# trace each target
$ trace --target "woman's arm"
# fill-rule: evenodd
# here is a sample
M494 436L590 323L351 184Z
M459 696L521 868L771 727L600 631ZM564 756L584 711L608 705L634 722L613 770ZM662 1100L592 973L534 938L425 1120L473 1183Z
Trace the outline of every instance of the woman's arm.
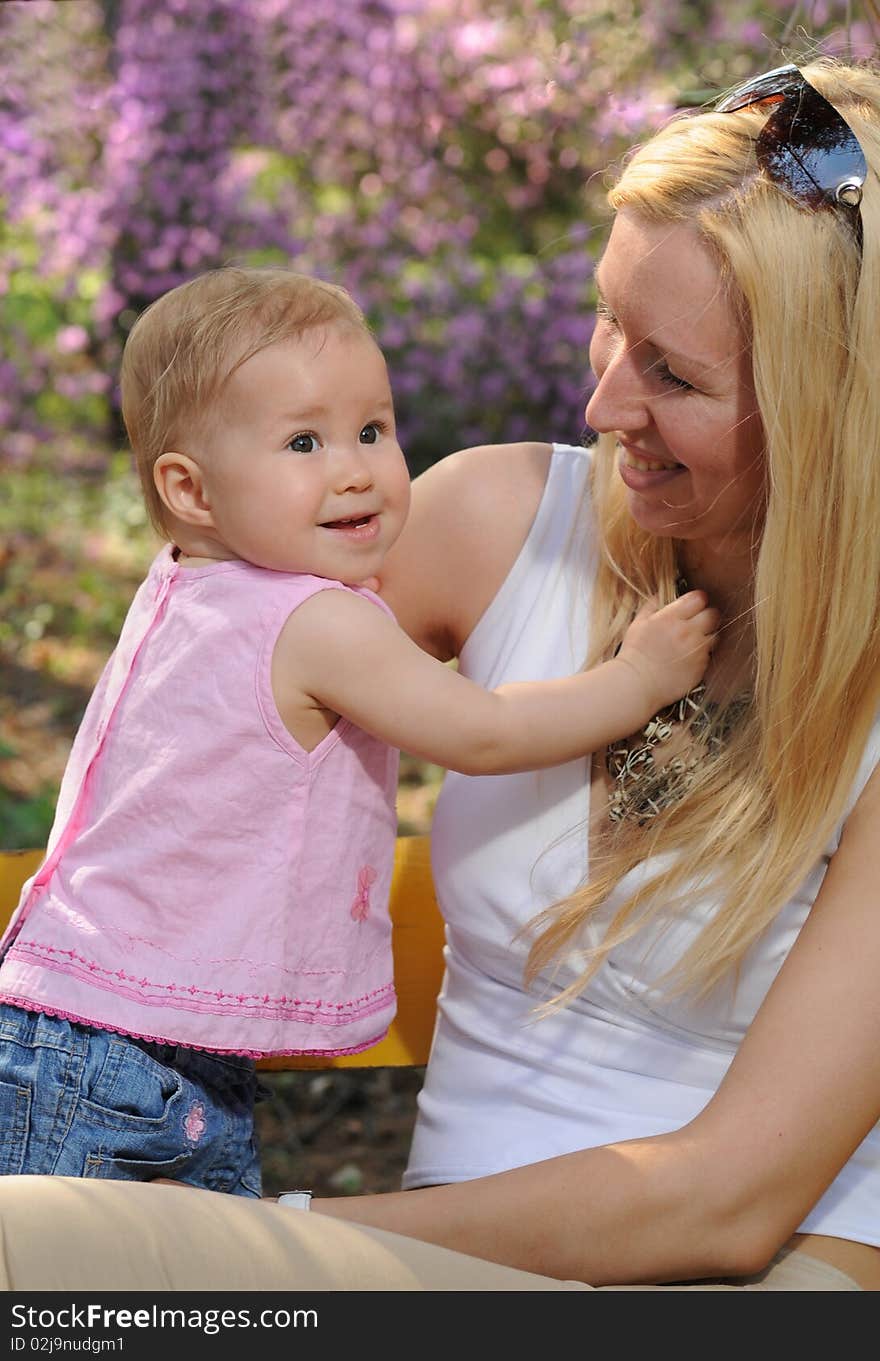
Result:
M531 1271L595 1284L682 1280L759 1271L791 1235L880 1116L880 909L880 771L874 773L850 818L813 909L715 1097L694 1120L678 1132L583 1151L466 1183L386 1195L313 1202L314 1210L375 1225Z
M401 537L389 553L382 573L381 592L403 629L428 652L444 661L455 657L502 584L528 534L542 496L552 451L549 444L522 443L477 447L448 456L414 480L411 512Z

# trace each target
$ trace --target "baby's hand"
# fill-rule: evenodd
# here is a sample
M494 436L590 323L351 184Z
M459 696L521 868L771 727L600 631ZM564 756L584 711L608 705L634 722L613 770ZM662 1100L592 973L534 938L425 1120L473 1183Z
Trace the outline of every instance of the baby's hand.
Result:
M654 601L649 601L641 608L627 631L617 656L634 670L645 688L646 702L651 712L670 704L699 683L707 666L720 620L719 611L707 605L707 595L702 591L694 589L659 610Z

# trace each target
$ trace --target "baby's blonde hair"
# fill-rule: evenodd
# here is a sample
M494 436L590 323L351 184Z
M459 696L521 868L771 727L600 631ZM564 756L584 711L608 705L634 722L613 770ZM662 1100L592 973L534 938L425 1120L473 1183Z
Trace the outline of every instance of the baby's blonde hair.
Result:
M352 297L339 286L283 268L252 268L227 266L203 274L167 292L149 306L133 325L124 349L121 370L122 414L140 477L145 503L152 523L161 537L167 537L166 511L154 483L153 466L162 453L174 449L185 453L191 439L208 439L223 389L233 374L248 359L277 342L295 339L314 329L341 324L370 332L364 315Z
M614 839L588 884L539 918L527 971L529 979L576 947L587 962L581 975L556 1000L575 996L613 949L652 921L686 911L703 891L719 904L667 982L669 990L706 991L732 972L822 854L844 812L880 701L880 395L876 369L880 318L880 75L875 67L821 60L803 68L808 80L841 111L863 147L869 167L861 208L864 244L861 259L852 227L834 209L810 211L788 200L755 166L754 141L769 115L766 107L677 118L633 155L609 195L611 205L654 223L693 222L711 248L751 336L753 371L765 435L766 512L758 548L752 607L755 627L754 688L751 710L685 798L642 829L630 825ZM671 599L676 575L676 544L641 531L627 511L624 490L614 471L614 438L603 435L596 452L593 492L602 536L602 558L595 597L593 661L610 652L642 599L654 592ZM583 925L638 863L669 851L646 885L622 894L602 944L583 950Z

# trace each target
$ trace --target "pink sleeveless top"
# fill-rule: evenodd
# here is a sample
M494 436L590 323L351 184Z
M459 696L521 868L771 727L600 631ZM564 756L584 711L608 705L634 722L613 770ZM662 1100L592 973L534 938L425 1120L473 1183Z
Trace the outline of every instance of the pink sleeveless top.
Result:
M158 555L131 605L120 638L85 712L63 779L46 859L28 885L1 944L0 1000L143 1038L210 1050L252 1055L353 1052L368 1047L384 1035L395 1011L387 901L393 864L398 751L343 719L311 753L301 748L282 723L273 700L270 671L274 646L284 622L299 604L320 590L354 590L390 613L373 593L322 578L269 571L238 561L180 569L167 545Z

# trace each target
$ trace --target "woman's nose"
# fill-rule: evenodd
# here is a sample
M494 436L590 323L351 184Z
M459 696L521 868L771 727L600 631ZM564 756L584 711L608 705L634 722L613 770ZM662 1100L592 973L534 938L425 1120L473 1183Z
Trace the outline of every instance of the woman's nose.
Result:
M597 368L597 382L586 407L585 416L587 424L600 433L628 430L633 431L643 428L649 419L643 391L642 376L639 372L632 356L623 349Z

